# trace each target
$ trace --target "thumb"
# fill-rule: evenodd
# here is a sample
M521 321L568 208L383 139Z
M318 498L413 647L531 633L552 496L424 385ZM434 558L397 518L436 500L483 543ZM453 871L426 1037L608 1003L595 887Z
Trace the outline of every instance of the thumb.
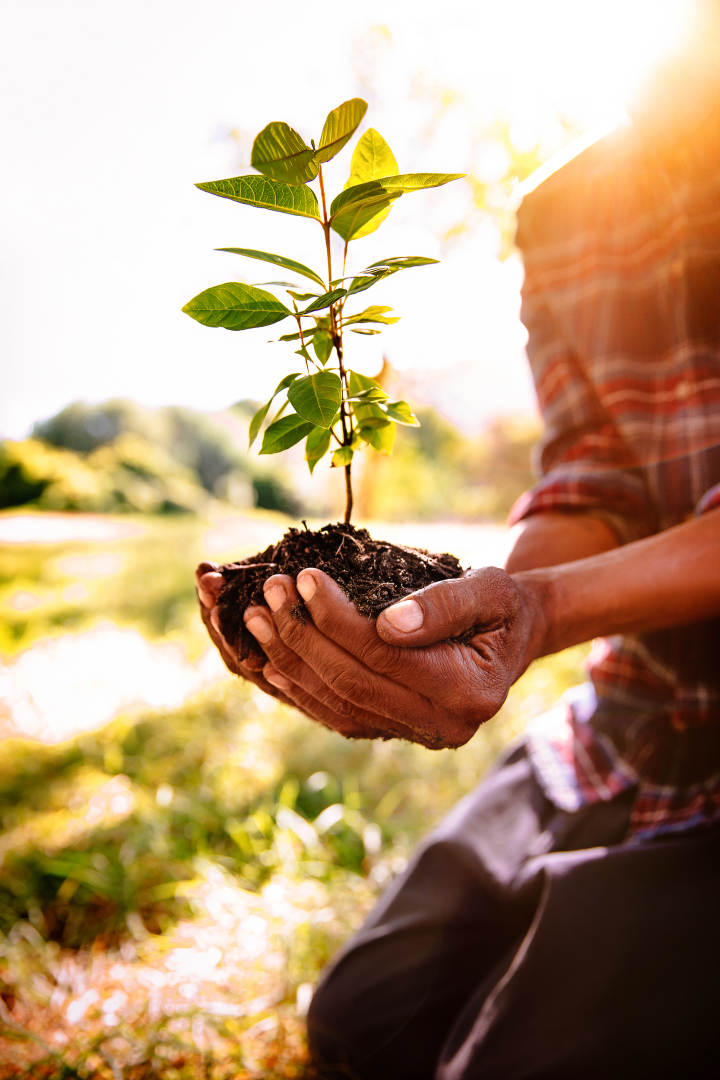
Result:
M376 625L379 636L389 644L404 646L425 646L456 637L470 630L480 631L493 629L506 621L513 611L515 595L512 579L496 566L469 571L460 578L437 582L415 592L384 610L378 617Z

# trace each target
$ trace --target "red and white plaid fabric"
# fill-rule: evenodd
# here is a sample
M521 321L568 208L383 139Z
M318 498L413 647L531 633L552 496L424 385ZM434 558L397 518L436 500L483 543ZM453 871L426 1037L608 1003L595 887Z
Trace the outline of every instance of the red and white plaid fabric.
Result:
M638 539L720 506L720 107L706 128L690 137L652 145L640 124L618 132L587 149L528 194L519 211L517 240L525 260L522 317L529 333L528 352L546 431L536 459L541 479L513 508L512 523L544 510L589 511L605 517L623 543ZM591 687L532 725L530 736L534 762L550 798L566 809L609 797L633 784L638 789L630 831L640 838L720 817L720 618L683 628L597 642L588 664Z

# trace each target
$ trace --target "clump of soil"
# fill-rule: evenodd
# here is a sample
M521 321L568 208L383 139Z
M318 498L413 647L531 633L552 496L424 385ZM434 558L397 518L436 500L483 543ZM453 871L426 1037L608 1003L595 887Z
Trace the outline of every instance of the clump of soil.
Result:
M220 567L225 582L218 599L220 625L225 639L237 646L242 659L258 649L257 641L244 628L243 613L248 606L264 603L263 583L274 574L288 574L294 578L303 568L314 567L324 571L338 583L362 614L375 618L384 608L405 596L436 581L460 577L464 571L455 556L448 554L431 554L422 550L374 540L365 529L357 529L350 524L327 524L318 531L291 528L278 543L240 562L233 562ZM295 612L302 619L304 607L302 601Z

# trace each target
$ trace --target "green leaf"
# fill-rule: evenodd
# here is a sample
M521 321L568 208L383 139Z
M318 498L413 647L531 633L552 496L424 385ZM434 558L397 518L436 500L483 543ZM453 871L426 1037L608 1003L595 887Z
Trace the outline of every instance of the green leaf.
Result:
M262 424L269 410L272 400L270 398L253 416L249 428L248 448L250 448L255 440Z
M249 437L248 448L250 448L255 440L263 422L275 397L292 383L295 379L299 377L300 373L291 373L283 378L276 388L268 401L254 414L249 427Z
M301 302L305 302L308 300L313 299L318 297L318 293L307 292L305 293L297 292L292 289L287 289L289 295L294 299Z
M405 256L403 257L391 257L387 259L380 260L370 265L364 273L375 272L395 272L398 270L420 266L434 264L438 264L439 260L433 258L416 256Z
M379 407L361 405L354 405L352 410L361 427L370 429L381 428L393 422L385 415ZM376 414L377 415L373 415L373 407Z
M315 465L319 462L329 449L331 437L331 433L330 429L322 427L314 427L307 437L305 451L305 459L312 474Z
M348 373L348 389L351 397L355 397L364 391L373 390L380 390L386 399L388 396L379 384L372 378L350 370Z
M353 277L348 290L349 295L368 289L386 277L403 269L438 263L439 260L423 257L398 257L380 261L372 264L358 275ZM355 238L366 234L362 231L355 234Z
M359 427L373 428L383 426L390 422L381 405L371 400L352 400L364 392L372 391L379 392L383 395L383 400L387 400L387 395L375 380L353 371L348 371L348 389L351 400L351 409Z
M341 446L333 452L331 463L331 467L343 467L349 465L352 460L354 452L350 446Z
M291 414L275 421L266 428L259 454L272 454L280 452L294 445L303 439L312 429L314 425L295 414Z
M370 128L363 135L358 142L352 155L350 176L344 188L398 174L398 168L396 160L388 144L374 128Z
M300 332L294 332L279 336L276 340L280 342L290 342L300 340ZM316 333L320 332L320 328L316 326L303 329L303 338L306 340L311 339Z
M371 128L359 140L352 157L350 177L345 185L345 189L358 184L397 174L398 168L395 158L387 143L377 131ZM360 228L355 231L353 239L368 235L376 230L389 214L392 203L377 212Z
M342 320L342 326L359 323L375 323L389 325L396 323L400 320L400 316L389 316L385 313L394 310L390 307L373 305L356 314Z
M348 296L367 289L382 280L385 274L376 274L374 275L361 275L352 279L351 284L348 289Z
M313 348L318 360L323 367L326 364L331 354L333 346L332 336L326 331L320 330L313 336Z
M368 336L376 335L382 332L378 329L366 328L351 328L351 332L356 334Z
M232 330L241 330L269 325L281 320L292 314L288 308L268 292L238 282L228 282L210 288L202 292L188 302L182 310L200 323L213 327L222 327Z
M309 267L293 259L271 253L250 249L235 247L223 247L215 250L233 253L259 260L269 262L306 277L318 284L324 290L325 286L323 279Z
M256 287L275 286L284 287L288 289L294 288L299 290L300 286L293 282L282 280L274 279L261 282L256 282L252 284Z
M255 137L251 157L251 165L266 176L276 181L293 184L301 184L315 178L318 168L314 150L306 144L300 135L286 123L276 121L269 124Z
M455 180L463 178L466 174L415 173L408 174L390 175L377 179L382 186L389 190L398 190L405 193L444 185Z
M299 416L317 426L329 429L341 402L342 394L341 379L334 372L323 371L295 380L288 392L288 397Z
M359 392L353 395L349 396L348 401L354 401L365 402L384 401L388 399L388 394L379 387L370 387Z
M397 430L397 426L389 420L383 424L372 426L363 425L357 429L358 437L381 453L390 454L394 446Z
M314 192L308 186L280 183L262 176L248 175L216 181L196 184L199 189L228 199L262 208L320 220L319 204Z
M393 200L400 196L403 192L386 190L377 180L349 187L339 194L333 201L330 208L330 225L346 241L352 239L359 231L380 210L390 206Z
M347 290L340 288L328 292L321 296L298 314L303 315L307 315L314 311L328 307L347 294Z
M315 154L315 161L321 163L326 162L336 155L346 144L356 130L363 118L367 109L367 103L359 98L354 98L345 102L328 114L321 135L319 146Z
M420 426L420 423L410 408L409 404L405 401L386 402L382 407L390 418L397 422L407 426Z

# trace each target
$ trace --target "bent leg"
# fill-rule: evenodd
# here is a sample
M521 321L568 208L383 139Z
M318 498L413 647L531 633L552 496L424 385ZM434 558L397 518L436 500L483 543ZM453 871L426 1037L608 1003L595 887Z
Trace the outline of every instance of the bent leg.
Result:
M697 1080L714 1074L720 1060L717 1019L720 1008L720 982L716 972L720 949L720 827L715 826L642 844L549 854L526 865L518 885L542 893L534 923L492 992L470 997L446 1044L437 1073L439 1080L595 1080L634 1080L642 1076L674 1076Z
M358 933L341 952L320 980L308 1015L308 1036L313 1059L323 1066L323 1076L402 1080L432 1076L441 1048L464 1003L486 973L492 970L526 931L533 916L534 900L528 895L511 897L507 888L533 845L550 843L548 828L555 812L540 791L522 747L456 807L420 847L403 875L392 885Z

